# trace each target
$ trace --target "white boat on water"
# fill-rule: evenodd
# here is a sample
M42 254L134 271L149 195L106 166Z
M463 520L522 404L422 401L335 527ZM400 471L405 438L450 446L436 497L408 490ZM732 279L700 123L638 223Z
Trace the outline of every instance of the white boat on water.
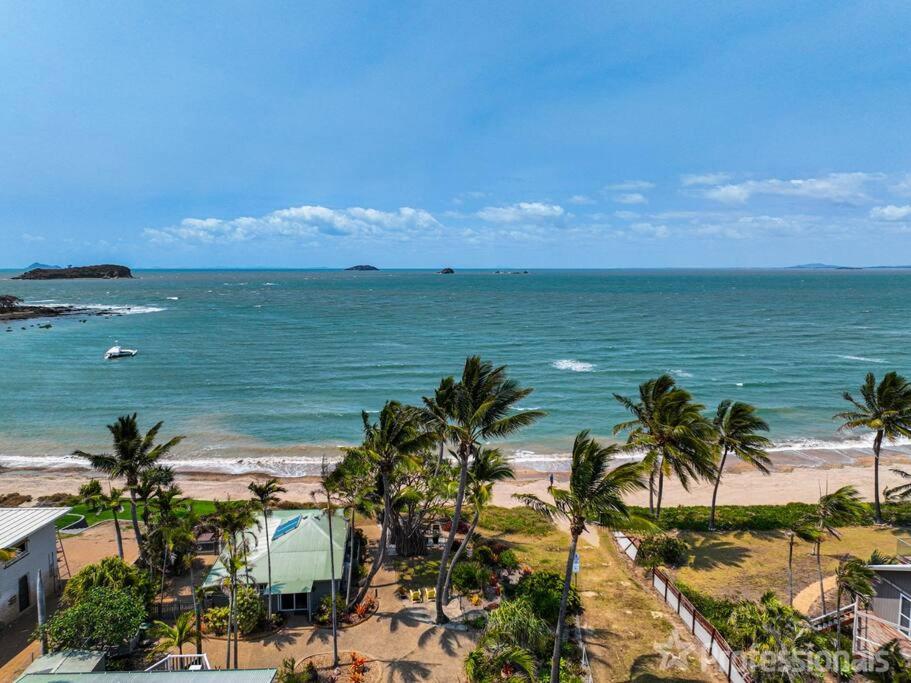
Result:
M138 352L138 350L132 349L125 349L118 345L116 345L107 350L104 355L105 360L109 360L135 356Z

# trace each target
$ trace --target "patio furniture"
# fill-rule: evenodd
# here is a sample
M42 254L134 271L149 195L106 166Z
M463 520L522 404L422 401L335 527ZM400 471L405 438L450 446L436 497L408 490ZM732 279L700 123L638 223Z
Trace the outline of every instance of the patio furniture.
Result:
M435 587L425 587L423 590L425 599L429 602L436 599L436 591Z
M418 603L423 602L423 598L422 594L420 590L410 590L409 592L412 602Z

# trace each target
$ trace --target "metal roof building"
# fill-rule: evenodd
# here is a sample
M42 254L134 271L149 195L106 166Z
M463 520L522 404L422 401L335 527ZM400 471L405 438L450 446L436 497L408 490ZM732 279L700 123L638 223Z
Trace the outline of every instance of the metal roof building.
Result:
M7 548L12 547L29 537L33 533L46 525L55 521L69 512L70 508L64 507L33 507L29 508L0 508L0 548Z
M142 672L138 671L49 674L27 674L18 679L16 683L271 683L276 679L277 669L240 669L238 670L221 670Z
M269 527L272 573L272 594L280 597L275 599L275 609L286 611L309 611L315 608L320 600L330 589L331 571L328 515L323 510L309 509L273 510L269 516ZM260 515L251 530L251 547L247 555L249 569L245 576L265 593L268 580L264 518ZM342 510L337 510L332 521L332 545L335 567L335 580L340 580L346 571L345 560L348 525ZM219 589L228 575L222 560L224 555L215 564L204 582L204 588Z

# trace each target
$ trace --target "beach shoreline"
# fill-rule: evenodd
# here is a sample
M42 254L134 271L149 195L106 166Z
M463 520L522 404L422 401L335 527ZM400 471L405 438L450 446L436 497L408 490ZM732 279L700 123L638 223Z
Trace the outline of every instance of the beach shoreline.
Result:
M805 466L782 459L776 461L771 474L765 475L738 462L733 462L727 467L719 492L718 505L782 504L792 502L814 502L825 489L831 491L848 484L855 485L866 500L873 500L872 455L855 453L850 464L839 463L841 456L829 458L823 466ZM16 468L0 470L0 494L16 492L36 498L55 493L76 493L80 485L94 477L103 481L107 478L87 468ZM269 478L269 473L195 472L176 467L176 482L186 496L202 499L243 499L249 497L248 483ZM512 496L516 493L533 493L546 497L550 473L524 467L516 467L516 480L495 484L492 504L513 508L519 504ZM695 482L687 492L673 477L665 482L664 506L710 504L713 481ZM292 501L310 502L318 488L318 476L278 476L286 492L281 498ZM890 467L911 465L911 458L904 452L884 451L880 470L881 486L886 487L906 482L890 471ZM628 503L647 506L648 494L643 490L628 497ZM564 483L569 475L566 471L553 472L557 485Z

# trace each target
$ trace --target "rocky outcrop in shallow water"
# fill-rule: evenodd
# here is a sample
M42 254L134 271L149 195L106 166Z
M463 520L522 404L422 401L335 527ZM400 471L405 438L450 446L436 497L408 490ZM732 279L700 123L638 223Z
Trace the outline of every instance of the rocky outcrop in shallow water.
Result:
M11 279L28 280L74 279L84 278L105 279L129 279L133 277L130 268L121 265L107 264L82 266L63 268L36 268Z
M350 271L377 271L380 269L371 265L357 265L344 269Z

